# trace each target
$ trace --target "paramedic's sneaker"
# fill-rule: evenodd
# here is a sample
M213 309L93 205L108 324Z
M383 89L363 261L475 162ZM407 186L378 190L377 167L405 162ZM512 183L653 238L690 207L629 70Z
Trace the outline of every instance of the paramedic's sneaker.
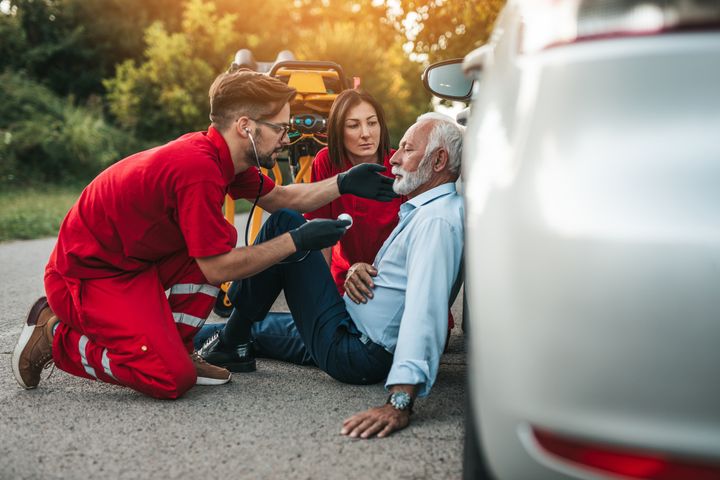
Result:
M232 372L251 372L256 370L256 363L251 343L241 344L235 347L226 347L223 343L220 336L220 331L216 331L210 338L209 337L198 352L206 361L214 365L226 368Z
M49 307L46 297L40 297L31 308L24 325L17 344L13 352L11 361L14 375L18 383L25 389L31 389L38 386L43 369L52 364L52 330L58 319Z
M231 378L231 374L227 369L216 366L206 362L196 351L191 356L191 360L195 366L197 376L196 385L220 385L229 382Z

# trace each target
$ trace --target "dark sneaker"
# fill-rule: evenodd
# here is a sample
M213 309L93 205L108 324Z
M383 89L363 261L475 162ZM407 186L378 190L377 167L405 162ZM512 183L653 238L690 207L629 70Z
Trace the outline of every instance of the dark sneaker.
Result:
M213 365L207 362L195 351L191 356L191 360L195 366L197 375L196 385L220 385L229 382L231 378L231 374L227 369Z
M256 363L253 351L250 343L241 344L235 347L226 347L223 343L220 337L220 331L218 331L207 339L198 352L201 357L209 363L217 366L226 368L232 372L251 372L256 370Z
M18 383L25 389L35 388L39 383L42 370L52 363L52 329L58 320L49 307L46 297L40 297L31 308L24 325L17 344L13 352L11 361L14 375Z

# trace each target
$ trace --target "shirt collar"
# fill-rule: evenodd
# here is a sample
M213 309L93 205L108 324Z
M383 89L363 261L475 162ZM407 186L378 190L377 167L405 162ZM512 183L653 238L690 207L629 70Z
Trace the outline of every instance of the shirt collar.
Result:
M224 179L228 185L233 181L235 176L234 167L229 149L225 140L219 131L212 126L209 126L206 137L217 150L218 152L219 162Z
M411 199L409 199L401 205L398 214L401 220L405 219L409 213L419 207L431 202L440 197L456 192L456 187L454 182L450 182L439 185Z
M417 208L445 195L456 192L456 187L454 182L448 182L437 186L405 202L412 205Z

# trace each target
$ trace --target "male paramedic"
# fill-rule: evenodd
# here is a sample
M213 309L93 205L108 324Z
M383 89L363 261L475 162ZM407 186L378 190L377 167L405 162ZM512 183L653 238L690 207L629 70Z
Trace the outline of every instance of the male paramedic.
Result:
M209 90L211 124L206 132L189 133L165 145L132 155L103 171L84 190L61 224L57 242L46 268L44 280L46 295L32 306L12 356L13 372L19 384L26 389L37 387L42 369L54 362L57 367L73 375L129 387L147 395L164 399L178 398L195 384L214 385L229 382L230 372L206 363L193 350L193 336L211 312L220 283L256 274L296 252L318 250L334 245L350 222L335 220L312 221L260 245L236 248L237 232L223 217L221 209L225 197L256 199L259 206L271 212L283 207L305 212L314 210L346 193L386 201L394 197L391 179L378 173L382 166L364 164L320 183L280 186L259 172L258 167L272 168L279 152L288 142L290 103L296 91L278 79L243 69L220 74Z
M253 322L277 324L274 356L282 356L281 350L294 342L282 333L288 314L267 314L279 292L283 289L292 317L306 349L318 367L339 381L354 384L374 383L384 379L390 395L385 405L356 414L344 422L341 432L352 437L383 437L408 425L414 399L428 394L436 379L447 334L447 308L459 288L463 241L463 201L454 188L460 170L463 130L451 118L433 113L422 116L407 130L390 162L395 179L394 190L409 198L400 208L398 224L377 253L373 265L358 262L350 268L345 283L345 296L341 298L321 252L311 252L303 262L278 264L239 282L239 288L232 301L237 305L224 328L208 339L198 353L209 362L235 372L255 370L256 366L250 342ZM269 241L304 224L305 220L295 212L283 210L272 215L260 232L259 241Z

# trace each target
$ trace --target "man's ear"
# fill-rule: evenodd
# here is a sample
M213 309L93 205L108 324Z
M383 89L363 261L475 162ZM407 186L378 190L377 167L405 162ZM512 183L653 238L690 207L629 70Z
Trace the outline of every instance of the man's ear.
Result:
M241 116L235 123L235 129L237 134L244 138L248 138L248 131L252 132L252 127L250 118L246 116Z
M448 164L448 156L447 152L443 147L436 152L432 161L432 165L433 171L438 172L445 170Z

